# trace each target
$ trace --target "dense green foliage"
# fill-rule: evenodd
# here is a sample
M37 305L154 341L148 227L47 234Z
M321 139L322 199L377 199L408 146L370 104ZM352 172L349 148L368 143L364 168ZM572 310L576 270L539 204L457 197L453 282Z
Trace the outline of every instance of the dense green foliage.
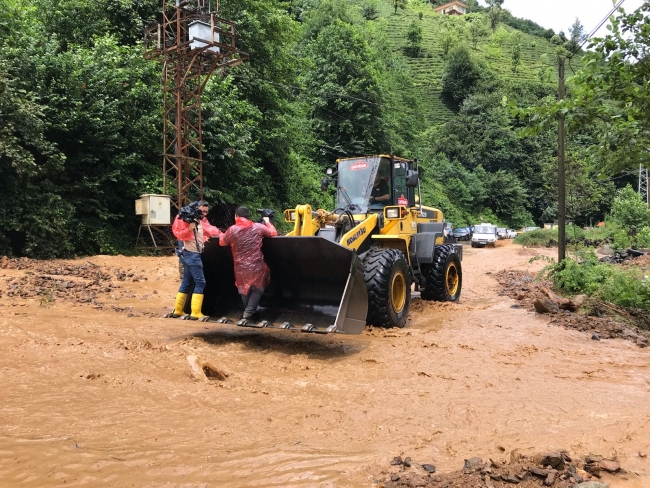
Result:
M646 203L642 201L638 193L629 186L622 189L613 201L612 205L611 214L612 220L618 223L624 228L636 229L650 226L650 211Z
M613 173L638 167L639 163L647 164L647 148L650 144L650 93L647 82L650 71L650 66L647 62L647 47L650 41L650 2L644 2L637 11L627 14L622 10L613 19L609 34L602 38L592 40L588 49L580 63L573 62L580 68L568 82L569 96L563 101L548 99L538 106L521 112L523 117L528 117L533 124L527 134L548 130L555 125L558 114L563 113L566 117L569 134L587 129L597 132L598 136L588 148L588 154L596 166L604 172ZM572 49L584 38L578 21L572 28L572 39L559 48L558 55L571 59Z
M209 79L203 99L204 183L206 197L214 202L238 203L281 209L308 202L317 207L331 207L331 195L320 192L320 178L337 157L379 153L418 157L422 160L424 204L438 206L457 227L485 220L517 228L556 217L555 144L553 132L538 132L534 137L522 139L519 134L537 122L511 116L510 103L531 107L556 96L554 74L555 46L547 41L550 33L531 22L513 18L498 0L492 0L488 9L470 1L470 16L452 17L434 13L431 1L401 0L240 0L221 2L221 15L236 22L242 49L250 53L250 61ZM0 218L0 253L44 257L120 252L133 246L139 220L133 213L133 200L143 193L161 193L161 108L160 65L143 59L143 26L159 19L160 0L0 0L0 170L0 200L5 211ZM604 217L615 195L614 183L597 181L598 172L587 164L593 146L604 141L596 123L573 131L568 143L573 167L571 218L581 224ZM596 51L607 59L612 53Z
M633 269L623 269L614 265L599 262L594 250L578 251L572 258L564 260L561 264L553 263L544 269L542 273L552 280L555 286L571 294L584 293L593 297L622 307L646 310L650 310L650 276L644 275Z
M613 199L611 210L607 217L605 226L592 228L588 227L584 231L581 227L574 225L566 226L566 238L575 242L574 249L581 247L580 239L586 239L593 242L607 240L611 241L611 247L615 249L640 248L650 248L650 210L635 191L628 186L620 190ZM520 234L514 241L519 244L529 246L543 246L558 239L558 229L541 229Z

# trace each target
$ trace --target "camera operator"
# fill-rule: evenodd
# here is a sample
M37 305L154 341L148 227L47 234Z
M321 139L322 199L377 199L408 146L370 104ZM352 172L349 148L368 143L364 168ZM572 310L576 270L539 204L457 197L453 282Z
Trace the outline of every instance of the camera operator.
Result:
M212 226L206 218L209 210L208 202L201 200L182 208L172 224L172 231L175 237L182 242L182 249L178 254L184 268L182 281L176 298L174 311L165 316L171 318L177 318L182 315L188 295L194 284L191 306L191 314L185 318L192 320L202 320L206 318L201 312L204 295L203 291L206 284L201 257L204 248L204 244L209 238L221 236L221 231L216 227Z

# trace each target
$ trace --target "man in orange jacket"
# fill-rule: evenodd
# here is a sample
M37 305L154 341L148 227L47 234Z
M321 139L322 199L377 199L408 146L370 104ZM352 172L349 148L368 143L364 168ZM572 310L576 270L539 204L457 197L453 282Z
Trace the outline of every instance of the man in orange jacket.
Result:
M206 241L212 237L219 237L222 233L218 228L210 225L207 216L210 207L206 201L202 200L187 206L192 209L198 207L200 213L195 221L187 222L180 218L180 214L176 217L172 226L172 232L177 239L183 242L183 247L179 255L184 268L182 281L176 298L174 311L165 316L171 318L177 318L182 316L188 295L194 284L191 306L191 314L185 317L190 320L204 320L208 318L202 314L201 310L204 296L203 292L206 283L201 256Z
M250 213L248 207L237 207L235 214L235 225L228 228L226 232L221 234L219 241L220 246L231 246L234 264L235 284L242 299L245 309L243 318L247 320L253 319L263 293L270 280L270 272L261 250L263 238L277 236L277 231L267 216L263 218L264 223L253 223L250 219Z

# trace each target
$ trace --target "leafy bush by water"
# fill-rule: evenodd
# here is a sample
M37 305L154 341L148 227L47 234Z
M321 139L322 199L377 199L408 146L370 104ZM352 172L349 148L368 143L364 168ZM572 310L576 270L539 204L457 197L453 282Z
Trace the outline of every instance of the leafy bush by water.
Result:
M558 264L553 262L544 268L540 274L552 280L555 287L572 294L583 293L598 299L623 307L650 310L650 276L640 274L638 269L625 269L615 265L599 262L595 253L592 249L576 252L573 258L569 258Z

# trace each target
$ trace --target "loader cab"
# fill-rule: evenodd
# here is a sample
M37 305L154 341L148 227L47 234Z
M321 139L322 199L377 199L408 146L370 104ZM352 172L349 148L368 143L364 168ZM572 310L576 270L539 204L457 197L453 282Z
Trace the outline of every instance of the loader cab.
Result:
M413 169L413 163L405 159L386 156L372 156L370 157L343 159L338 161L337 190L337 207L344 208L351 206L355 207L353 211L362 213L373 212L382 212L385 206L394 205L415 206L415 192L413 187L407 186L407 180L408 172ZM378 196L385 191L389 196L389 200L372 202L370 196Z

